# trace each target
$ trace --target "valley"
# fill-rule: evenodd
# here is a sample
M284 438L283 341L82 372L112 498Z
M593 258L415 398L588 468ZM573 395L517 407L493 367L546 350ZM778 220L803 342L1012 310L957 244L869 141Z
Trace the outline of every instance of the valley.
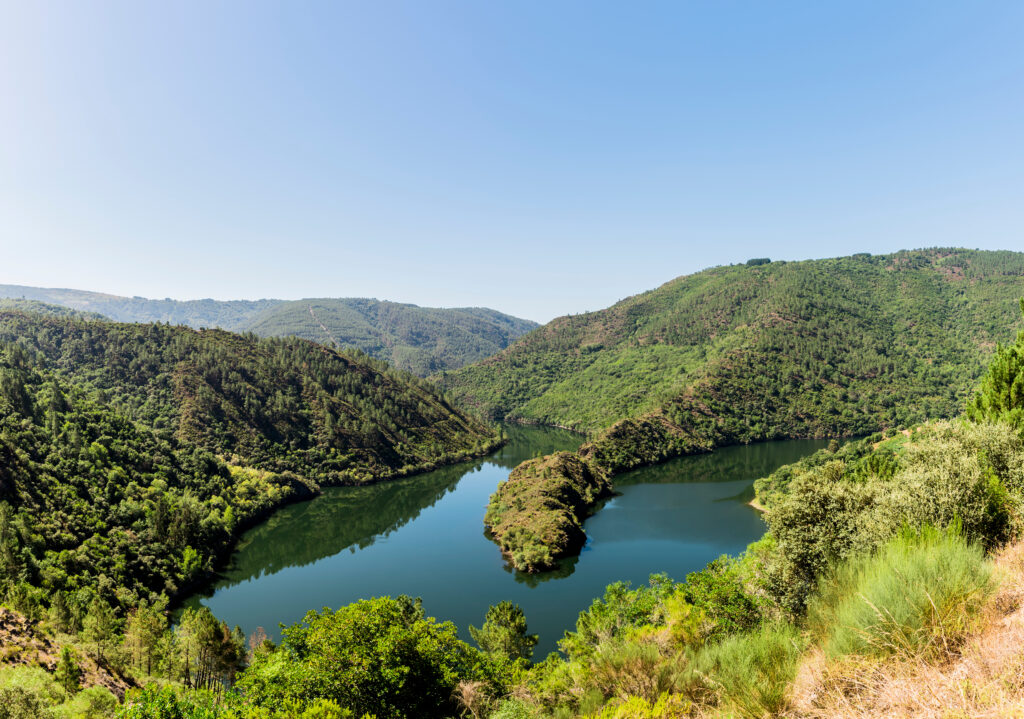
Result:
M1017 537L1021 469L1019 385L1024 374L1019 348L1002 344L1020 320L1024 254L924 250L800 263L757 263L707 270L589 315L556 319L478 363L420 378L356 349L336 349L332 306L296 305L279 338L156 323L116 323L99 313L19 298L0 303L0 567L13 647L43 646L48 662L38 672L16 659L0 674L60 683L87 666L85 698L109 708L125 695L119 719L173 704L182 717L279 717L354 710L397 718L442 707L446 716L490 706L490 716L678 717L700 707L761 717L792 706L809 718L820 704L793 695L797 673L831 651L836 613L852 601L836 573L876 556L956 556L978 588L957 607L973 618L992 594L987 555ZM369 695L363 678L324 679L365 661L394 663L379 676L392 688ZM396 675L417 666L430 678L427 692L408 694ZM299 315L308 321L310 340L294 336ZM640 676L658 677L657 691L635 684ZM72 705L34 697L40 707ZM398 653L379 654L385 637Z

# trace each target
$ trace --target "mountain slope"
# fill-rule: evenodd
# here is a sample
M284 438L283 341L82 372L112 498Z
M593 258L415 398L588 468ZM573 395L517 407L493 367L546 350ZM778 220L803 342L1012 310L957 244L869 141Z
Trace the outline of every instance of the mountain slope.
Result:
M808 261L721 267L682 277L602 311L559 318L522 339L494 357L440 377L442 384L456 397L494 417L595 431L627 418L646 417L711 445L783 437L845 435L957 413L996 342L1008 338L1017 322L1016 301L1024 292L1024 253L936 249Z
M217 327L238 332L244 329L248 321L264 310L283 301L270 299L257 300L219 301L210 299L196 300L151 299L139 297L125 297L103 293L69 289L35 287L16 285L0 285L0 297L31 300L50 304L59 305L86 312L96 312L118 322L156 322L185 325L196 328L205 327Z
M508 346L512 341L535 328L537 324L484 308L462 308L440 309L368 299L313 299L288 302L271 307L252 319L245 328L261 336L278 336L293 335L325 344L357 348L372 356L387 360L397 367L422 376L459 367L492 355Z
M40 315L63 317L75 317L80 319L103 320L108 319L99 313L76 310L66 306L49 304L29 299L0 298L0 311L12 311Z
M213 327L239 332L251 331L263 337L297 336L330 346L356 348L405 370L424 376L431 373L454 369L489 356L508 346L510 342L537 327L536 323L484 308L428 308L371 299L348 298L289 301L273 299L228 301L131 298L79 290L42 288L0 284L0 297L55 304L85 312L96 312L119 322L156 322L186 325L194 328Z
M109 604L128 606L151 593L176 592L202 576L230 548L237 533L284 502L313 495L321 484L348 484L401 475L478 455L498 443L493 430L450 406L430 384L363 355L340 352L299 339L258 339L217 330L197 331L183 327L113 323L0 311L0 589L48 603L55 592L67 592L73 601L88 603L94 590Z

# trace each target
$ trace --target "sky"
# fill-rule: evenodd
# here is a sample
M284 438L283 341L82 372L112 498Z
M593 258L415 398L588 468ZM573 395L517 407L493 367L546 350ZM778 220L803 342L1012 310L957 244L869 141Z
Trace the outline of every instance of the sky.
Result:
M754 257L798 259L936 246L1024 250L1024 2L767 2L425 1L40 2L0 1L0 283L73 288L149 297L238 299L361 296L435 306L486 306L539 321L603 307L681 275Z

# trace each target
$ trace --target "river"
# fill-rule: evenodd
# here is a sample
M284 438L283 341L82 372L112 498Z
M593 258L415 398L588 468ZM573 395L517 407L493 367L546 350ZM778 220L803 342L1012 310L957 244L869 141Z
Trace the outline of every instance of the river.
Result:
M710 454L682 458L615 478L616 493L584 524L589 539L580 556L564 560L555 571L530 576L508 568L496 545L485 537L482 519L489 496L518 462L553 451L577 449L580 436L552 428L508 426L509 442L490 456L417 476L363 487L326 488L321 497L284 508L244 535L230 563L206 594L192 597L190 605L204 604L229 625L239 624L248 635L260 626L277 639L279 623L297 623L308 609L335 608L365 597L404 594L422 598L427 615L454 622L465 640L469 641L468 625L481 626L488 606L508 598L525 610L530 631L540 636L536 660L553 650L564 631L574 628L577 615L612 582L646 583L651 573L663 572L679 580L722 554L736 554L764 533L765 524L749 505L753 480L826 445L826 440L795 440L722 448Z

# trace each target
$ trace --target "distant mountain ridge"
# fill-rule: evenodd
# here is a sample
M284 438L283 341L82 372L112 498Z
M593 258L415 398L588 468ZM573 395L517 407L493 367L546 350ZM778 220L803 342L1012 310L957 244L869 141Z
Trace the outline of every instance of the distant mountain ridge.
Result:
M22 299L67 307L83 312L93 312L119 322L156 322L254 333L263 337L297 336L323 344L357 349L420 376L452 370L496 353L524 334L537 327L537 323L514 317L486 308L426 308L415 305L360 298L333 298L290 300L271 299L222 301L209 299L195 300L151 299L69 289L45 288L15 285L0 285L0 298Z

